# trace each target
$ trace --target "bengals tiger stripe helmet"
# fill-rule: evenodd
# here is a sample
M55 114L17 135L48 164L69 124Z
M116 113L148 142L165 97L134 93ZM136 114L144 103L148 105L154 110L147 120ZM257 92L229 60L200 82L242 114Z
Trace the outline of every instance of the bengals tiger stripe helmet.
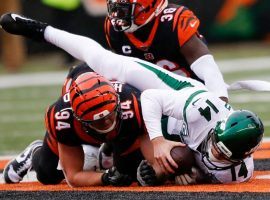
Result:
M168 0L107 0L108 16L115 30L116 31L120 31L133 32L135 31L149 22L156 16L157 16L165 9L168 4Z
M70 100L73 113L76 119L82 123L86 131L93 129L99 133L108 133L116 128L120 121L120 104L119 97L115 90L109 81L102 76L94 72L88 72L80 75L73 81L69 91L70 95Z

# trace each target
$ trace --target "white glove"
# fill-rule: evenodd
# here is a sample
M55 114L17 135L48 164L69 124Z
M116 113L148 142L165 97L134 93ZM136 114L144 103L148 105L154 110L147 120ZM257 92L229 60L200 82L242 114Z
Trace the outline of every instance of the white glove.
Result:
M199 173L198 172L198 168L197 170L194 166L193 168L192 166L191 173L186 173L181 175L175 176L175 184L178 185L189 185L194 184L196 183L196 179Z

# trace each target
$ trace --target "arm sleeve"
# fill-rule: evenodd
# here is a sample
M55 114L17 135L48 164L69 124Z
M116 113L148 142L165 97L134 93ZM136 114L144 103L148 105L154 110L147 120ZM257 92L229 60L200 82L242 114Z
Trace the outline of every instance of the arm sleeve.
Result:
M213 56L208 54L209 55L206 55L202 56L195 61L191 64L191 68L198 77L204 81L205 85L208 89L210 91L217 95L219 97L228 97L227 85L224 81L223 77L215 61L214 60Z
M156 89L151 89L144 91L141 96L141 101L143 118L149 135L150 139L151 140L157 137L162 136L161 120L162 114L167 116L171 116L177 119L183 119L183 111L185 103L185 98L181 98L181 92L179 91L160 90Z

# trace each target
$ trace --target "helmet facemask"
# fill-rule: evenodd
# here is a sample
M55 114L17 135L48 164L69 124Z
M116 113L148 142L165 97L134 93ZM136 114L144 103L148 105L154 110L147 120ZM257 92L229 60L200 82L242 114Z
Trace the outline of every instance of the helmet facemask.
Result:
M121 1L115 0L107 0L108 15L110 19L115 31L119 32L124 31L130 28L132 24L133 18L133 16L132 16L135 5L135 4L125 0Z
M168 1L166 0L111 0L107 0L108 15L110 19L115 31L121 32L122 31L129 32L133 32L135 31L149 22L163 10L164 10L167 5L168 5Z

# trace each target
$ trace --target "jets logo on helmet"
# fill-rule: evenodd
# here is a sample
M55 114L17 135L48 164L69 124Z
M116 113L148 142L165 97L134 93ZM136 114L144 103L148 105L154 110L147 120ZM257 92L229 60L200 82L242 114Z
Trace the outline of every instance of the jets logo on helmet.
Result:
M92 72L87 72L77 77L72 83L69 91L70 95L70 100L72 109L75 117L83 124L84 128L89 129L93 129L99 133L107 133L115 128L118 123L120 114L119 97L110 82L102 76L96 73Z
M118 31L134 32L135 31L149 22L156 16L157 16L165 9L168 4L168 0L107 0L108 15L115 30Z

